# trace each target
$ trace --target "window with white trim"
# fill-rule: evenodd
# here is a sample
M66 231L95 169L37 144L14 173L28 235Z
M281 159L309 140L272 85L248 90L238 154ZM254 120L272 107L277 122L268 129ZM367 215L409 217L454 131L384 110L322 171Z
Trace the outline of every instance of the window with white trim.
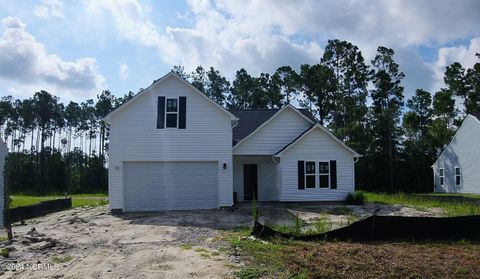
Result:
M440 186L444 186L444 170L445 169L441 168L439 170Z
M461 184L461 171L460 167L455 167L455 184L456 186L460 186Z
M177 128L178 126L178 99L176 98L167 98L166 101L166 110L165 108L166 115L165 119L166 123L165 127L168 128Z
M305 188L316 188L316 162L314 161L305 161Z
M319 184L319 188L330 188L330 166L328 161L323 162L323 161L319 162L318 161L319 169L318 167L319 172L318 177Z
M330 161L305 161L305 183L305 189L323 188L326 189L330 188ZM318 168L316 167L318 162Z

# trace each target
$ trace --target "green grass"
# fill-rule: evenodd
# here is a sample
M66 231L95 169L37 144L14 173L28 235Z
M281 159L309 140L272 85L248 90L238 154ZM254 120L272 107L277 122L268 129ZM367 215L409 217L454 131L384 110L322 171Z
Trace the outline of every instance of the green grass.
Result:
M272 278L288 278L290 273L285 264L286 256L281 246L276 241L264 242L247 238L250 235L251 229L243 229L224 233L223 237L230 245L232 253L240 251L241 255L246 258L248 264L235 272L235 276L238 278L246 278L250 279L257 278L267 275ZM277 240L279 241L286 242L283 240Z
M190 244L180 244L180 248L183 250L190 250L192 249L192 245Z
M264 241L247 238L249 231L228 232L224 233L225 240L230 244L231 253L239 253L240 257L245 265L239 267L233 272L236 278L337 278L355 279L360 278L476 278L480 271L477 259L480 252L480 243L474 241L416 242L375 242L363 243L338 241L330 242L308 242L271 238Z
M452 197L462 197L471 198L480 199L480 194L476 194L462 193L427 193L423 194L420 195L423 195L436 197L435 196L443 197L441 196L447 197L451 196Z
M5 248L1 248L3 249L0 249L0 256L5 257L3 258L8 258L9 256L9 249Z
M72 207L91 206L105 205L108 204L108 198L106 194L76 194L68 196L72 198ZM14 208L17 207L30 205L44 201L60 198L64 198L66 196L60 195L34 196L29 195L12 195L11 198L10 208Z
M422 210L430 208L439 208L443 209L444 215L450 217L457 216L480 215L480 206L470 202L452 201L443 201L437 200L427 197L407 195L400 193L396 194L374 193L365 192L365 202L394 205L403 205L413 207Z

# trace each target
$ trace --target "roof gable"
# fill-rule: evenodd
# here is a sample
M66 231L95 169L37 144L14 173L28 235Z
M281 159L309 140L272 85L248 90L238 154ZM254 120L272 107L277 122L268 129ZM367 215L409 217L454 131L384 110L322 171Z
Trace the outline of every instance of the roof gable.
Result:
M473 120L475 124L477 124L478 129L480 129L480 113L475 113L477 114L470 114L465 118L460 126L455 133L448 145L444 148L431 167L435 166L439 160L448 148L449 149L452 145L452 144L460 134L462 130L466 129L465 127L467 126L470 121L468 120Z
M320 124L318 123L313 125L302 133L296 138L291 142L278 151L274 156L279 157L290 148L299 142L305 137L313 131L317 129L319 129L325 133L329 136L341 146L350 152L353 153L354 157L362 157L362 155L358 153L349 147L342 141L335 136L329 131L324 127Z
M238 125L233 130L233 139L234 147L238 146L256 133L269 123L284 111L284 110L289 109L293 110L296 113L311 124L315 123L315 121L311 115L307 110L300 110L289 104L280 109L263 109L241 110L232 110L230 111L240 119Z
M152 89L159 85L165 81L170 78L174 78L187 85L193 91L201 95L207 101L217 108L225 113L233 120L238 120L238 118L220 105L211 99L176 73L171 71L159 79L155 81L148 87L142 90L138 93L131 99L114 110L104 117L103 120L108 123L110 123L113 117L118 113L120 113L137 100L142 96L147 94L152 91Z

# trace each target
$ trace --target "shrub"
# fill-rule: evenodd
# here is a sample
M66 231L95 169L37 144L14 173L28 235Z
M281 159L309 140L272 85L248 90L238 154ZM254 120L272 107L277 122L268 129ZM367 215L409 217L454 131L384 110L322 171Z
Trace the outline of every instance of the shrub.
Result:
M354 193L355 194L349 193L347 196L345 200L346 204L355 205L363 205L364 203L365 197L363 192L362 191L358 191Z

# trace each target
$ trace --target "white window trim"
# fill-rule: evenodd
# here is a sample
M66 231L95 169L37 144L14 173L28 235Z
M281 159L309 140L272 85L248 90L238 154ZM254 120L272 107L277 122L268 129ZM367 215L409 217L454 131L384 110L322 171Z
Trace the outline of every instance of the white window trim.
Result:
M440 168L439 171L439 183L441 187L442 185L442 188L445 184L445 172L444 168Z
M164 107L165 115L165 121L164 125L165 129L178 129L179 123L179 98L172 98L166 97L165 102L165 109ZM173 99L177 101L177 111L175 112L169 112L167 111L167 107L168 101L169 99ZM177 115L176 120L176 127L167 127L167 115L170 114L175 114Z
M317 177L318 183L318 188L321 189L331 189L331 183L330 179L331 173L331 169L330 162L328 161L318 161L317 163L318 173ZM319 163L327 163L328 165L328 174L324 173L325 174L321 174L320 171ZM320 187L320 176L328 176L328 187Z
M309 161L304 161L304 188L305 190L309 190L316 189L317 187L317 183L316 178L318 169L317 171L317 168L316 161L312 160L307 160ZM307 186L307 176L314 176L315 180L315 187L312 188L308 187ZM313 162L314 164L315 169L315 173L311 174L307 174L307 162Z
M330 190L331 188L331 178L330 180L331 174L331 170L330 161L320 160L304 160L304 189L301 190L313 190L317 189ZM319 165L320 162L328 163L328 167L329 171L328 176L328 187L329 188L325 187L320 188L320 180L319 175L327 176L327 174L320 174L320 170ZM307 174L307 162L314 162L315 164L315 173L313 174ZM315 186L316 187L312 188L307 187L307 176L315 176Z
M456 166L454 168L455 185L455 186L460 187L462 183L462 171L460 167ZM460 178L460 182L458 185L457 182L457 176ZM458 168L459 170L459 174L457 175L456 171Z

